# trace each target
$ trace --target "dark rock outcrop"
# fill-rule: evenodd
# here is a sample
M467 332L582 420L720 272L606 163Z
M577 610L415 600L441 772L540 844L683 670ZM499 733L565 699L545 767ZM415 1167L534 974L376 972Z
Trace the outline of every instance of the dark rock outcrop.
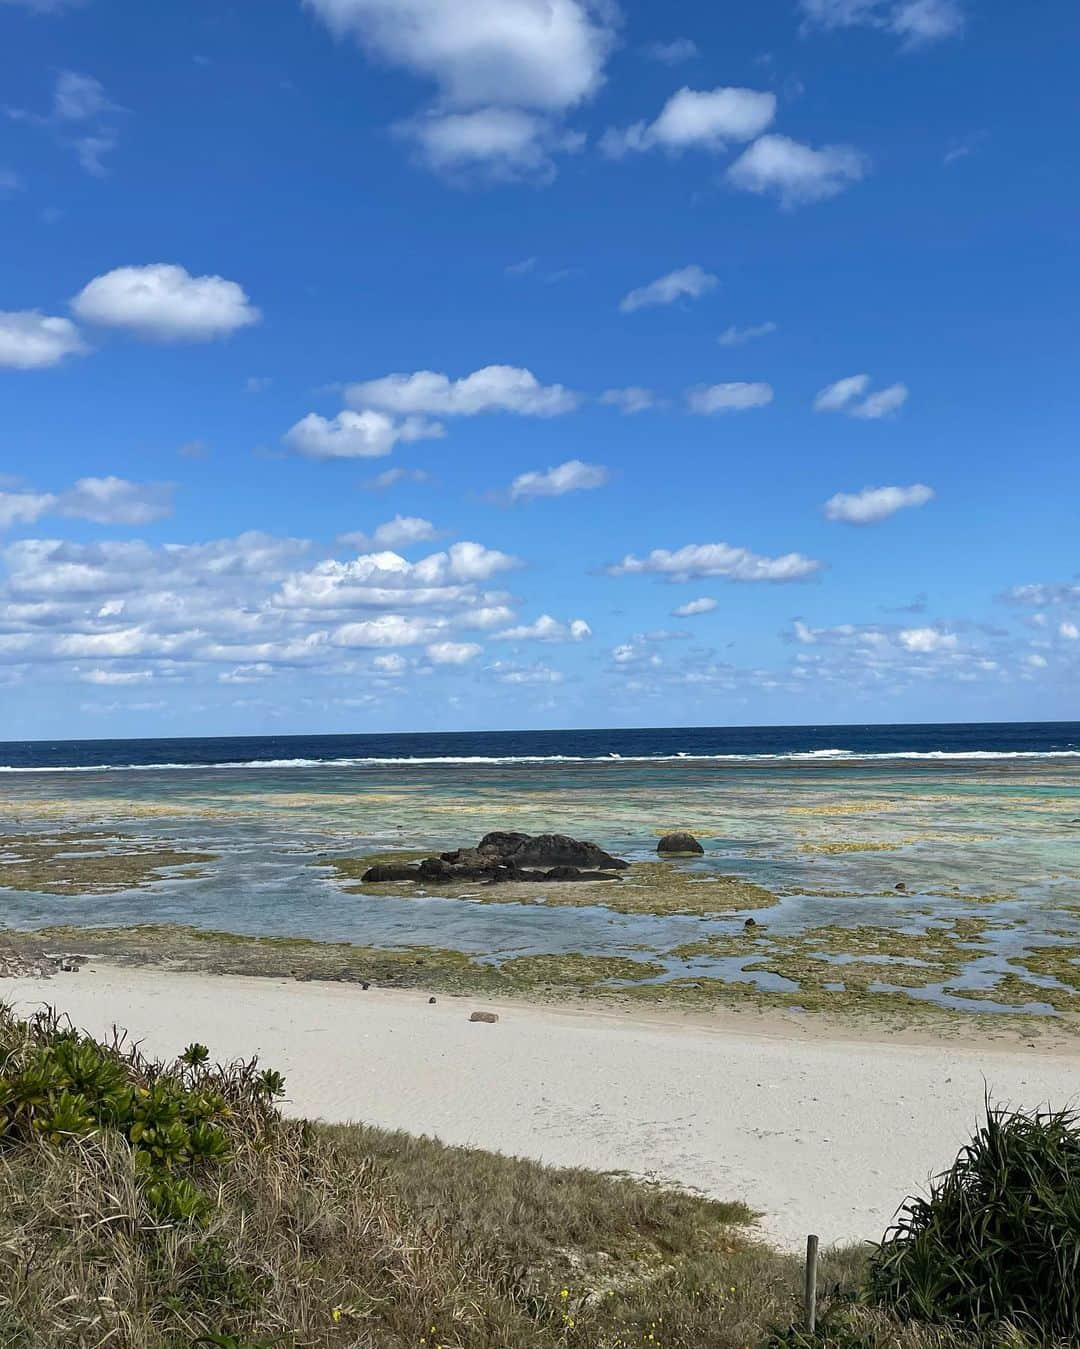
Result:
M375 864L362 875L362 882L371 884L416 881L433 884L463 881L485 881L489 883L526 882L570 882L614 879L617 872L628 867L628 863L609 854L593 843L561 835L531 836L523 833L493 832L484 836L475 848L460 848L425 859L418 864Z
M661 837L657 845L657 854L683 854L704 855L704 849L697 839L692 835L686 832L674 832Z

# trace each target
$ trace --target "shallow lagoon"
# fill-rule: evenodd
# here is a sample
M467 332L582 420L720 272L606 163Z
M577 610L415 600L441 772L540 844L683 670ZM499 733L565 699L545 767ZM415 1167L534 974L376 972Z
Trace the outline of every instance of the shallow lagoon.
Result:
M767 991L796 992L811 978L819 991L844 988L844 965L852 960L824 930L874 928L887 953L890 933L919 934L947 928L954 949L945 969L905 953L906 997L983 1011L997 1008L992 989L1010 971L1025 980L1025 1006L1039 986L1075 997L1076 984L1011 963L1031 948L1061 945L1080 954L1080 760L1071 757L734 762L680 760L533 764L373 764L20 773L4 777L0 834L108 829L143 846L216 855L183 879L168 871L138 888L103 894L55 894L0 889L0 921L13 929L174 923L254 935L301 936L368 946L450 948L493 959L577 952L661 960L664 980L733 979ZM702 840L708 856L691 867L704 883L714 874L737 876L776 893L777 905L755 915L761 927L748 949L674 957L675 948L713 937L721 944L739 937L746 915L617 913L606 907L486 902L419 894L347 893L323 862L405 848L435 851L468 843L492 828L575 833L636 861L654 857L656 837L671 828L688 828ZM891 989L888 955L869 951L853 967L869 992ZM867 961L881 965L881 984L868 984ZM981 919L979 931L953 931L953 923ZM991 1001L972 1002L957 993L990 991ZM825 981L822 961L836 968Z

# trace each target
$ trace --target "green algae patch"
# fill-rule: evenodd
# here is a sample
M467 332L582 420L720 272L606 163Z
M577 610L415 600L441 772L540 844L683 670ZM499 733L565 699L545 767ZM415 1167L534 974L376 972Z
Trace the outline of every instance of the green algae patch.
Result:
M522 989L539 985L588 986L614 981L639 981L658 977L665 973L665 967L657 962L640 961L625 957L568 953L515 957L499 965L499 972Z
M1033 974L1054 979L1070 989L1080 992L1080 948L1076 945L1033 946L1021 956L1015 958L1014 963L1021 965Z
M799 845L799 852L812 854L835 855L853 853L896 851L904 846L904 842L844 840L827 840L818 842L805 842Z
M0 835L0 888L59 895L97 895L144 887L168 877L194 878L203 874L199 865L217 860L216 854L158 846L140 839L102 831Z
M1013 973L1005 974L993 987L976 989L962 988L948 988L944 990L951 996L973 1002L991 1002L1001 1005L1013 1007L1021 1011L1027 1006L1033 1004L1047 1005L1060 1013L1080 1013L1080 994L1069 989L1041 985Z

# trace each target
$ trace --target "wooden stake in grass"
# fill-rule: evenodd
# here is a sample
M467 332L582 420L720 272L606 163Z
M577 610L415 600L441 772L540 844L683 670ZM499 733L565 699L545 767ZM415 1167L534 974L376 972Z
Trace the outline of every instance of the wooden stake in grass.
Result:
M805 1303L806 1319L808 1330L811 1335L815 1334L816 1329L817 1270L818 1262L818 1251L819 1239L817 1235L809 1235L807 1239L805 1283Z

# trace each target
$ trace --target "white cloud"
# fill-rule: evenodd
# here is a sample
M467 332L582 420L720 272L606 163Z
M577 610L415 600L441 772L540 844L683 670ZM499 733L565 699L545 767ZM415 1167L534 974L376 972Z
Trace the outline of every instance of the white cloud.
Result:
M857 404L850 410L852 416L876 420L889 415L900 408L907 400L909 392L905 384L897 383L872 394Z
M816 149L783 135L769 134L759 138L742 153L727 170L727 179L735 188L755 193L776 195L785 208L819 201L836 195L866 174L870 162L863 153L849 146L833 145Z
M696 43L691 39L683 37L674 39L666 42L662 41L653 42L646 47L647 54L653 59L668 65L675 65L692 59L699 54L699 49Z
M482 652L482 647L475 643L463 643L448 641L429 644L426 648L427 657L435 664L442 665L462 665L471 661Z
M365 485L369 490L378 491L386 490L400 482L423 483L429 481L429 475L423 470L406 468L400 466L384 470L366 482Z
M622 300L619 307L622 312L629 313L647 307L671 304L681 298L698 298L718 286L718 278L695 263L667 274L644 286L630 291Z
M774 322L768 321L763 323L740 328L734 325L728 327L717 339L720 344L726 346L742 345L749 341L769 335L778 330L778 325Z
M571 460L545 471L532 471L521 474L512 482L509 492L511 500L521 500L539 497L554 497L577 491L596 489L606 484L609 479L609 472L605 466L585 463L579 460Z
M114 476L101 478L87 477L77 481L72 488L60 494L23 491L15 492L0 492L0 529L18 523L33 523L46 513L54 513L102 524L137 525L151 522L169 515L172 510L173 485L163 483L138 484Z
M965 15L959 0L800 0L801 8L808 19L828 28L867 26L891 32L903 38L907 46L915 46L957 35L962 31L965 25Z
M688 406L692 412L702 415L745 410L765 406L772 402L774 395L771 385L761 382L734 382L700 387L687 391L686 398Z
M490 107L463 112L434 111L399 123L395 131L416 146L422 159L430 168L453 177L477 173L499 180L534 178L549 181L556 172L554 156L560 153L575 153L584 146L584 138L580 134L566 131L550 118L516 108Z
M560 684L564 678L563 673L538 663L526 667L507 662L496 661L487 669L498 682L510 685L528 686Z
M632 415L657 407L657 399L652 390L639 386L608 389L600 395L600 402L604 405L617 407L623 415Z
M394 549L433 539L437 535L433 523L420 517L403 516L399 514L392 519L377 526L370 536L362 533L343 534L338 541L343 545L363 551L372 548L379 550Z
M1039 607L1060 604L1080 603L1080 584L1062 583L1039 583L1013 586L1005 594L1005 598L1013 602L1034 605Z
M231 670L221 672L218 676L219 683L234 685L238 684L243 685L261 682L274 673L274 666L268 662L256 662L251 664L238 666Z
M58 498L51 494L21 491L17 492L0 491L0 529L5 529L17 524L33 524L43 515L54 508Z
M899 642L910 653L925 654L956 649L959 643L958 635L930 627L922 627L902 630L898 635Z
M377 648L419 645L429 641L442 628L446 626L445 620L434 620L427 617L414 617L397 614L381 614L374 618L346 624L337 629L332 639L334 645L344 647Z
M650 125L640 121L625 129L609 129L600 141L601 149L612 158L621 158L628 153L658 148L677 153L694 147L714 152L722 150L732 141L748 141L760 135L774 121L777 98L773 93L735 87L719 87L705 92L684 87L671 96L658 116Z
M576 619L565 622L556 619L548 614L543 614L531 624L515 626L495 634L496 638L502 640L534 640L552 642L579 641L592 637L592 631L588 623L582 619Z
M205 341L227 335L258 322L261 316L238 283L216 276L192 276L181 265L160 263L143 266L123 266L92 280L72 301L73 312L86 321L128 331L145 338L162 341Z
M437 439L446 434L442 426L419 417L409 417L399 422L384 413L369 409L359 412L344 409L331 420L315 413L308 414L290 428L282 440L290 448L311 458L323 460L382 457L390 453L399 442L412 442L422 439Z
M877 420L889 415L903 406L910 394L905 384L897 383L864 397L870 385L870 375L862 373L838 380L819 391L814 400L813 405L815 411L843 411L852 416L864 419Z
M56 365L69 356L83 353L87 349L75 325L67 318L46 316L36 310L24 311L0 311L0 367L24 370L45 368Z
M605 61L615 34L604 19L607 7L568 0L472 0L465 6L458 0L304 0L336 33L353 35L371 54L434 80L444 105L458 107L500 105L562 110L580 103L600 86Z
M1059 635L1066 640L1080 640L1080 625L1071 621L1065 620L1060 623L1059 630Z
M719 602L713 597L702 597L676 607L672 612L673 616L684 617L695 616L714 611L717 607Z
M869 386L870 376L864 373L840 379L820 390L815 397L813 405L815 411L831 411L842 410L863 394Z
M152 681L154 677L153 670L122 671L118 670L94 669L80 674L79 679L83 682L99 686L134 686L144 684Z
M558 384L543 387L529 369L493 364L454 381L444 373L420 371L409 374L397 373L373 380L352 384L346 390L347 401L354 406L372 407L399 414L426 414L448 416L469 416L493 412L508 412L526 416L551 417L572 411L580 404L580 396Z
M628 554L622 561L607 568L609 574L618 576L634 574L656 574L674 581L683 581L706 576L722 576L731 580L748 582L767 581L783 582L800 580L820 570L823 564L795 552L775 558L759 555L747 549L722 543L687 545L677 550L654 549L643 560Z
M110 110L111 106L102 84L95 78L71 71L60 71L56 77L53 100L53 115L59 121L76 121L93 119Z
M359 609L425 609L442 612L461 609L466 617L487 606L501 606L502 598L477 593L474 585L520 565L519 559L474 542L464 541L412 563L393 551L363 554L350 561L324 560L307 570L287 575L274 598L275 606L292 611L344 612Z
M103 524L139 525L155 521L172 513L173 485L160 483L138 484L113 476L100 478L88 477L78 480L72 488L58 499L58 509L62 514Z
M915 484L905 487L898 486L870 487L854 494L837 493L824 504L826 519L861 525L879 522L906 508L919 507L926 504L933 499L935 494L932 488L923 484Z

